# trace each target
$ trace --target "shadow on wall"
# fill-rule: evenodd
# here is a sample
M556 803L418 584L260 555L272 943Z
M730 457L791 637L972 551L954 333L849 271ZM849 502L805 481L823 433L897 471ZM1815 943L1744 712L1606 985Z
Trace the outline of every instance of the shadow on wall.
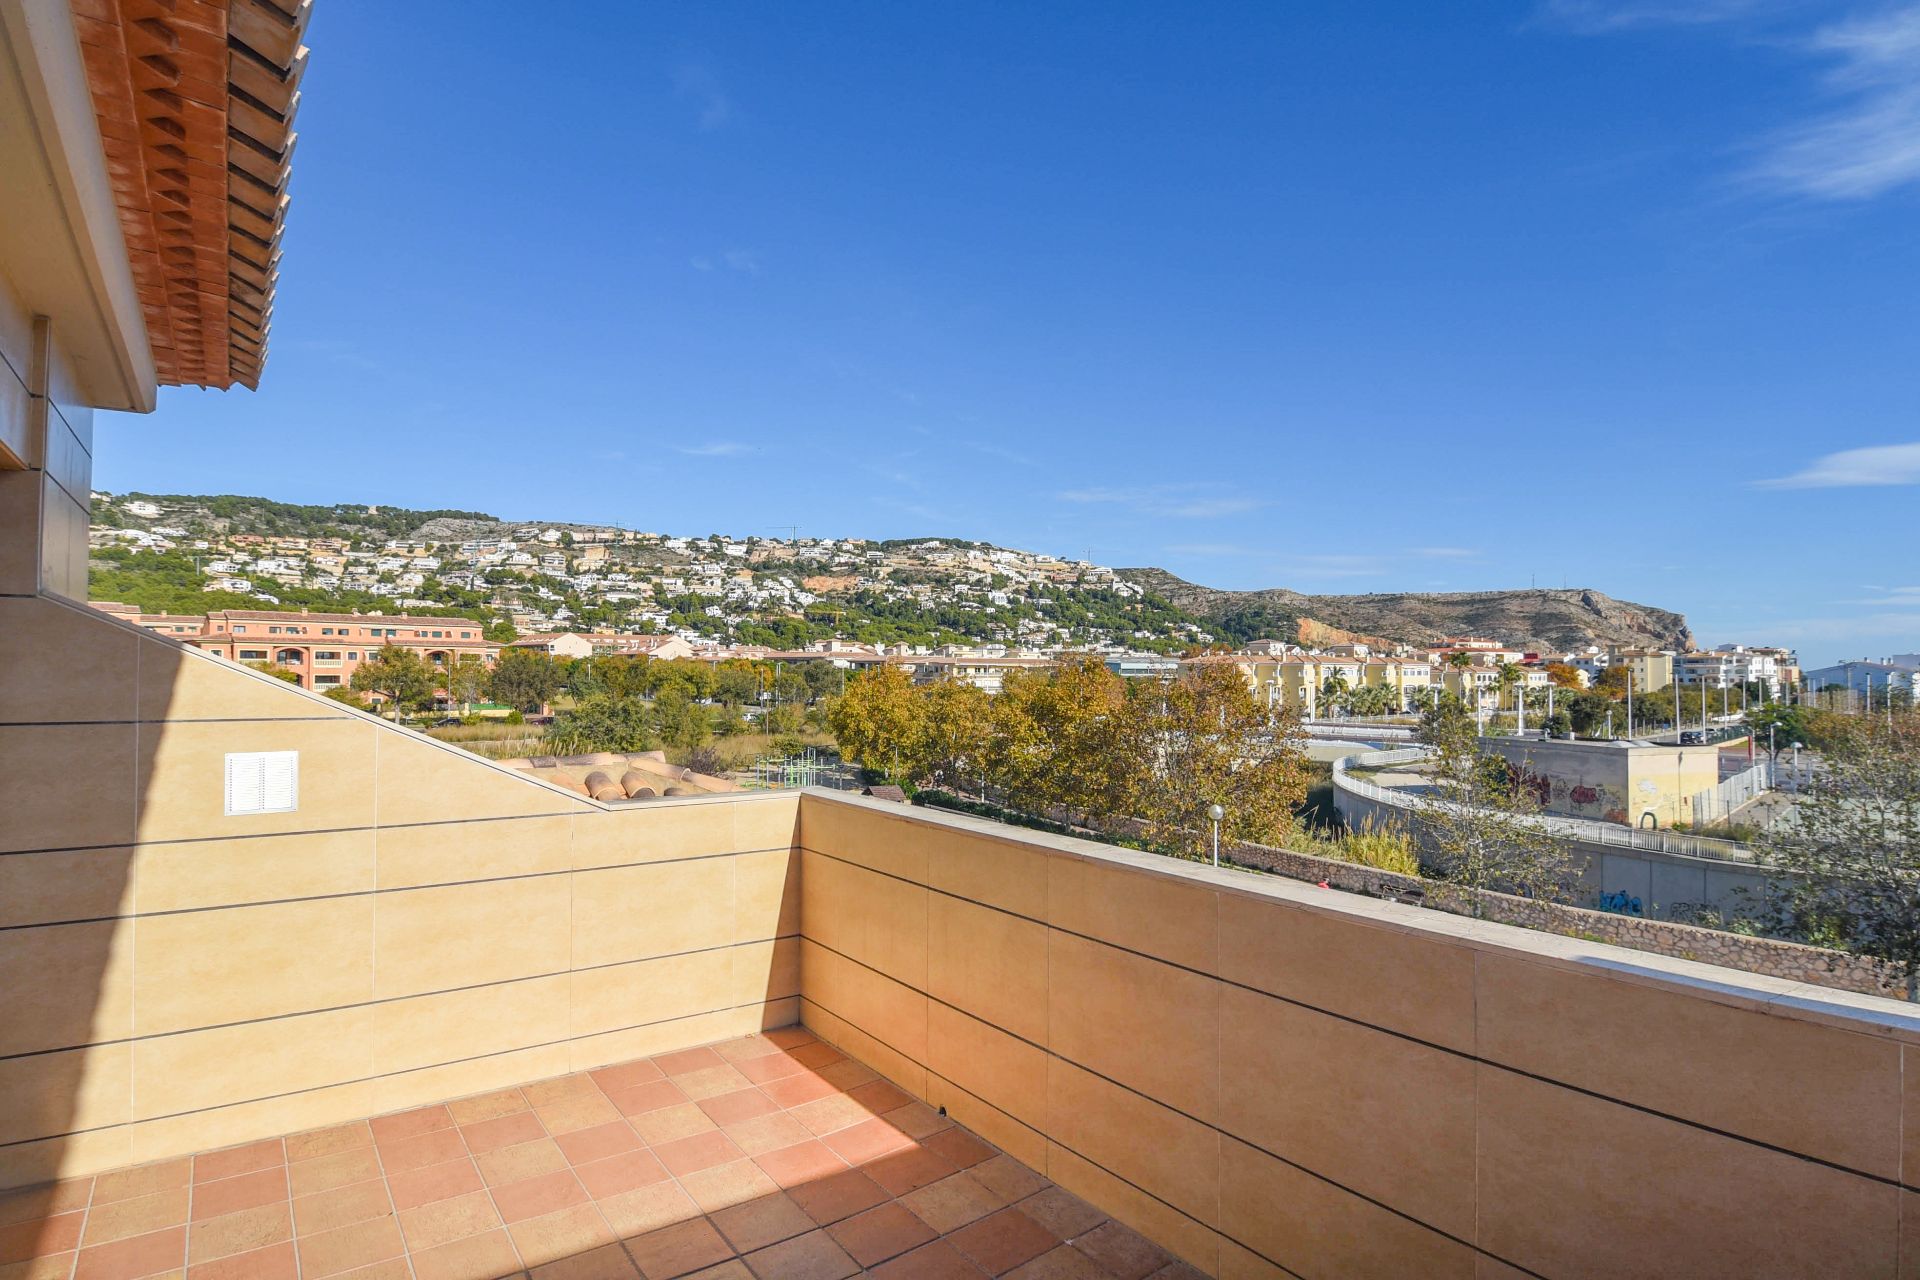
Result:
M171 647L94 611L51 598L0 597L0 1186L56 1176L73 1161L96 1163L131 1153L123 1128L130 1115L133 1000L131 974L134 847L155 757L141 723L167 716L181 659Z

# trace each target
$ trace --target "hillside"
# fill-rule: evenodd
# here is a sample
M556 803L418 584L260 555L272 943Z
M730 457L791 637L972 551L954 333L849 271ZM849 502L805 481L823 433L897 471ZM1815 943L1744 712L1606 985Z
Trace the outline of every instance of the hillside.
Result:
M1595 643L1689 649L1693 642L1683 614L1618 599L1587 589L1541 589L1448 593L1372 593L1360 595L1309 595L1282 588L1254 591L1227 591L1196 585L1158 568L1118 569L1118 576L1202 619L1224 637L1236 641L1271 638L1307 643L1329 643L1337 630L1353 638L1422 643L1443 635L1477 635L1542 649L1572 649Z

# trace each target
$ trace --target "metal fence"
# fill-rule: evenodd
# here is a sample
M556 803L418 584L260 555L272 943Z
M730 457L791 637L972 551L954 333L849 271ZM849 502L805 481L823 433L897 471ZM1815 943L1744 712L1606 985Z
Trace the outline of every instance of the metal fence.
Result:
M1582 843L1632 849L1721 861L1751 863L1755 861L1751 848L1739 842L1553 815L1535 814L1522 819L1557 836ZM1397 788L1385 787L1350 775L1350 768L1377 768L1416 762L1429 756L1432 749L1422 746L1361 753L1332 762L1333 787L1363 799L1411 812L1435 802Z
M1726 820L1735 811L1775 787L1775 773L1770 761L1762 759L1748 768L1721 781L1717 786L1696 793L1692 800L1692 812L1696 823Z

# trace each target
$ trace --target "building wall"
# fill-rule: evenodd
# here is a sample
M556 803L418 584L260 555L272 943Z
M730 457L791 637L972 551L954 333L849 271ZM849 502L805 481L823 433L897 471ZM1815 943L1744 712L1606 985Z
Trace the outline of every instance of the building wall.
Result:
M26 595L41 590L79 601L86 598L87 564L93 411L78 401L69 360L50 322L37 323L0 275L0 595Z
M796 795L655 801L643 807L603 807L82 607L44 598L0 598L0 1186L144 1161L471 1093L797 1020ZM223 816L224 752L300 750L299 810L277 815Z
M1890 1002L1841 994L1813 998L1794 985L1259 877L812 792L802 802L802 1013L806 1024L1062 1184L1220 1276L1666 1276L1894 1276L1905 1229L1920 1229L1920 1110L1902 1102L1918 1095L1919 1022Z
M1717 746L1665 746L1636 748L1557 740L1490 737L1481 739L1482 746L1546 782L1544 805L1548 812L1633 826L1647 825L1643 816L1649 814L1661 829L1671 828L1676 821L1693 822L1692 797L1720 783Z

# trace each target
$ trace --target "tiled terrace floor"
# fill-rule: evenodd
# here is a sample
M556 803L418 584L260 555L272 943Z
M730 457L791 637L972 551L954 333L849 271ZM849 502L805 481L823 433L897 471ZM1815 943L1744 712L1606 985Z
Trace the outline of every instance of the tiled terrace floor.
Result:
M1004 1274L1027 1280L1194 1277L1200 1274L796 1027L336 1127L0 1195L0 1280L118 1280L183 1273L192 1280L323 1280L476 1280L525 1275L546 1279L836 1280L853 1275L939 1279Z

